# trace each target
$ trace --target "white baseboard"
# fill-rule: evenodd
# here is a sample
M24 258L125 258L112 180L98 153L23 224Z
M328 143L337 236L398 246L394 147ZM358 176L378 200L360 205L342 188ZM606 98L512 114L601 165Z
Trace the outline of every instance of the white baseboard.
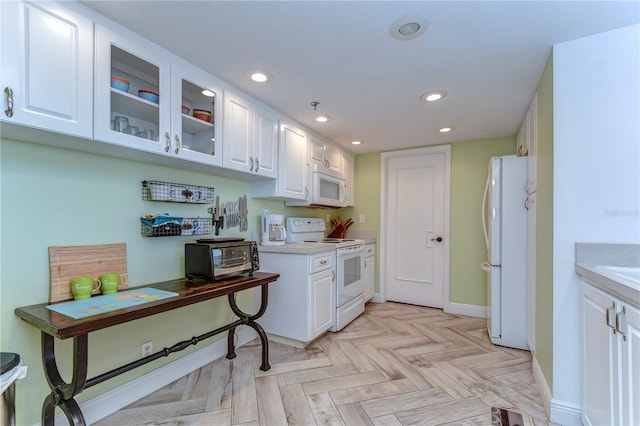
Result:
M545 411L548 418L549 416L550 410L551 392L546 380L537 361L537 359L533 356L532 363L532 373L534 377L538 390L541 396Z
M582 426L582 411L580 407L561 401L552 398L550 406L550 413L549 417L551 422L565 426Z
M551 392L538 363L536 358L533 358L532 365L532 372L546 412L549 420L554 423L565 426L582 425L582 411L580 407L552 398Z
M467 316L473 317L486 318L487 316L487 307L483 306L475 305L463 304L459 303L449 302L448 307L446 307L445 312L451 314Z
M199 368L227 354L227 340L226 336L212 344L202 348L144 375L95 397L80 404L86 423L91 424L121 409ZM257 337L257 333L249 326L237 331L236 349ZM62 412L55 416L55 425L69 425L68 421Z

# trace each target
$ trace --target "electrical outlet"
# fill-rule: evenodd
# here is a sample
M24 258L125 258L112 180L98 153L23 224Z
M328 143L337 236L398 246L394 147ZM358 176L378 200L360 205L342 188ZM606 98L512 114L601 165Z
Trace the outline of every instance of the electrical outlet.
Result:
M141 346L141 357L145 357L153 354L153 345L152 341L148 341L150 342L143 343Z
M365 214L359 214L359 223L364 224L365 222Z
M324 221L329 222L330 222L331 218L330 220L330 215L328 212L326 215L326 220Z

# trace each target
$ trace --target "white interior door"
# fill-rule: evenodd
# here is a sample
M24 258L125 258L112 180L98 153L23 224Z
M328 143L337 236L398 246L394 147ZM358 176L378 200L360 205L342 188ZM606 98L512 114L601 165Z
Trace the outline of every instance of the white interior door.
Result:
M381 287L382 299L440 308L448 308L448 239L450 146L436 147L382 154L382 165L381 232L384 237L381 248Z

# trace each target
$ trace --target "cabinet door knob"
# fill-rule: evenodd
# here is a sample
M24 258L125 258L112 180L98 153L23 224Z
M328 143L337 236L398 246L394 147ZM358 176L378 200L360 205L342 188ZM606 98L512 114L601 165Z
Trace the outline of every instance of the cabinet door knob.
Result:
M4 91L6 95L6 101L7 109L4 111L6 116L10 118L13 116L13 92L11 88L9 87L5 87Z
M431 241L433 241L442 242L443 240L443 238L442 237L438 237L436 238L432 238Z

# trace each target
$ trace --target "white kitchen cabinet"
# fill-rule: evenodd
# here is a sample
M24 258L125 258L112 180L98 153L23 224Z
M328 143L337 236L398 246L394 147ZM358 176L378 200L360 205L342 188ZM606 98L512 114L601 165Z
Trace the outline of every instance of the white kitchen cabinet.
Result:
M528 156L528 168L527 191L530 194L536 192L537 184L537 178L536 174L537 168L537 94L535 94L530 104L524 119L516 136L518 155Z
M222 165L222 159L216 129L222 91L217 80L203 71L171 55L144 39L96 25L96 57L94 135L96 140L139 150L183 158L187 160L213 165ZM128 92L111 87L111 75L130 81ZM159 95L158 103L138 97L139 90L147 90ZM209 121L193 117L195 108L212 113ZM119 129L119 120L126 120L128 126ZM183 113L183 106L189 109Z
M585 279L581 283L581 311L582 397L583 423L589 425L640 424L640 404L637 397L640 393L640 310L593 286Z
M309 301L310 313L310 333L309 338L313 339L321 334L333 326L335 319L335 309L330 311L328 307L335 306L335 295L334 291L335 285L335 274L332 269L312 274L309 278L309 293L311 300Z
M2 121L85 138L93 138L93 21L53 2L1 1L1 87L3 99Z
M355 205L354 175L355 173L355 159L353 155L349 153L343 152L342 157L343 173L345 180L345 200L346 206L350 207Z
M256 164L253 172L263 177L276 178L278 170L278 134L280 119L280 114L269 108L256 104L254 112L254 152Z
M281 118L278 143L278 163L277 178L273 180L267 180L252 182L251 188L253 197L260 198L270 198L284 200L305 200L309 193L307 178L308 169L307 162L307 133L293 122Z
M278 117L276 113L265 107L256 106L250 101L234 93L227 91L225 95L224 122L224 136L223 167L265 177L275 178L277 173L277 151Z
M373 298L375 293L375 243L365 244L364 263L364 272L365 288L364 297L365 303Z
M335 275L335 252L331 250L313 254L297 253L282 253L267 251L260 252L260 270L274 272L280 274L278 281L269 287L269 301L267 311L259 321L266 332L273 336L279 336L281 341L299 346L303 346L316 338L333 326L336 312ZM255 292L256 303L259 303L259 292Z
M342 163L342 152L338 147L315 134L309 132L308 139L309 143L308 150L308 161L310 165L316 164L333 172L341 174L343 172Z

